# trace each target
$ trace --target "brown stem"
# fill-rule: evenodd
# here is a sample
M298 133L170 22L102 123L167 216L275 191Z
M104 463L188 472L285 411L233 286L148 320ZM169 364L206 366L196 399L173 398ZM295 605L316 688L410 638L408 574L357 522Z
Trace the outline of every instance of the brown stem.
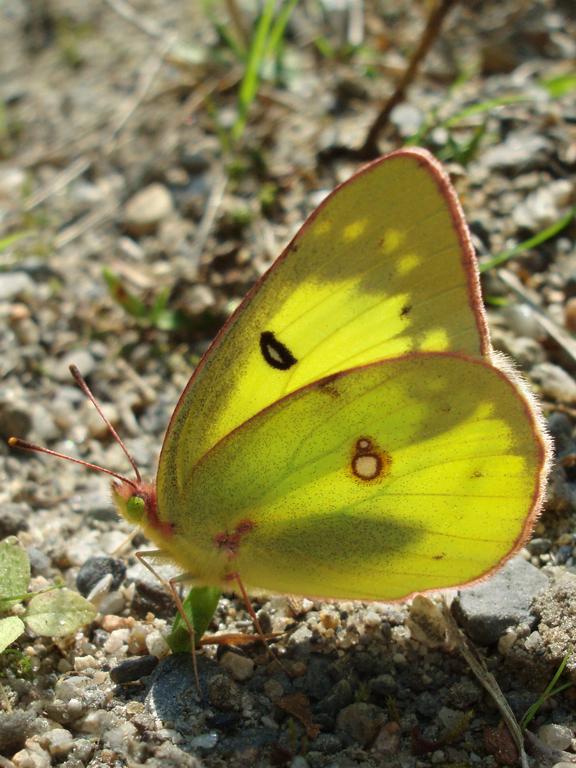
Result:
M331 146L319 153L321 160L329 161L340 157L344 157L357 160L370 160L379 156L378 139L383 128L387 125L392 110L403 101L407 90L415 78L423 60L438 36L445 18L452 6L456 4L459 0L438 0L430 15L417 47L413 54L403 75L395 90L383 107L371 126L361 147L353 148L342 145Z
M363 144L358 151L364 159L374 158L379 155L378 142L379 134L387 124L392 110L403 101L407 90L417 75L420 66L439 34L445 18L452 7L459 0L439 0L432 11L417 47L413 53L405 72L393 93L375 119L367 134Z

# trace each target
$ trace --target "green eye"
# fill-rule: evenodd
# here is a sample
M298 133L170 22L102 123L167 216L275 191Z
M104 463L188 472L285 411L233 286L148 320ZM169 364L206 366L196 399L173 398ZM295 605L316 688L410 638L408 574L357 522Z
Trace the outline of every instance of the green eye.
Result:
M129 498L126 504L126 516L131 523L140 524L145 513L145 502L141 497L134 495Z

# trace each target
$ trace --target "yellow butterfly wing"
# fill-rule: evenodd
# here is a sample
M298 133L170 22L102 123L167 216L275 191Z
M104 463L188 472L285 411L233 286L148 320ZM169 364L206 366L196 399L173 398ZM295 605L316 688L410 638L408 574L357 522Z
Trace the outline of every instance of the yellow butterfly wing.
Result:
M446 353L410 353L402 357L360 367L317 381L271 405L228 435L194 466L172 512L173 535L164 544L178 563L201 582L220 584L237 571L246 585L276 591L330 598L393 600L415 592L465 584L493 570L519 548L528 535L541 500L546 466L546 442L529 398L518 383L484 361Z
M335 190L310 218L271 269L242 302L196 370L175 411L163 445L157 480L161 518L166 514L185 485L192 468L202 455L233 429L270 404L293 391L334 372L415 351L457 351L473 356L488 355L489 344L480 296L475 259L461 209L446 175L431 155L421 149L400 150L369 165Z

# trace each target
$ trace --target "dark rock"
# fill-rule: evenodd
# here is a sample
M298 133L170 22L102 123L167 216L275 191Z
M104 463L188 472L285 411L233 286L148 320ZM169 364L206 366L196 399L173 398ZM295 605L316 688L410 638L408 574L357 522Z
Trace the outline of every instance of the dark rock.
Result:
M32 416L30 407L24 403L17 400L7 399L0 403L0 437L7 439L12 436L23 438L27 438L32 428Z
M460 591L452 607L453 612L461 626L474 641L484 645L495 643L503 632L509 627L522 623L534 624L536 618L529 612L533 597L548 585L548 580L544 573L519 556L509 562L497 573L486 581L467 589Z
M9 536L16 535L18 532L29 529L28 519L33 514L28 505L21 503L12 503L8 502L2 505L0 515L0 540Z
M131 606L131 612L134 616L143 618L150 612L159 617L166 618L173 618L175 611L175 606L172 597L167 591L161 583L149 581L141 579L135 579L136 591L133 598Z
M27 550L31 568L31 575L34 576L41 575L46 577L52 575L53 570L50 558L42 551L34 547L28 547Z
M190 653L178 653L161 660L150 679L150 687L146 699L147 707L164 721L170 721L174 728L185 734L191 733L195 720L204 714L206 707L206 694L208 682L211 677L223 675L216 663L200 655L196 656L200 686L199 692L194 673L193 659Z
M320 733L314 740L311 745L311 749L318 752L326 754L333 754L342 749L342 740L338 735L331 733Z
M337 727L341 731L363 746L369 746L376 737L381 727L386 720L386 714L382 709L374 705L363 702L356 702L344 708L340 713L337 720Z
M76 586L81 595L87 597L99 581L108 575L112 576L110 590L116 590L121 586L126 574L126 565L120 560L108 557L92 557L83 564L78 573L76 579Z
M158 665L158 658L151 655L147 655L128 659L124 661L110 671L110 677L113 682L117 684L123 684L136 681L151 674Z
M548 425L551 436L553 440L556 453L559 457L563 454L572 453L576 448L576 443L573 437L573 427L571 419L564 413L556 411L551 413L548 419Z
M335 685L330 693L319 703L318 710L334 717L336 716L338 712L348 705L353 701L353 690L350 681L346 679L342 679Z
M382 674L370 681L370 691L371 695L375 700L383 704L397 691L397 682L395 677L390 674Z
M208 682L208 699L211 705L220 710L227 711L236 711L240 709L242 696L240 687L226 674L220 674L212 676Z
M316 655L312 655L307 665L305 680L306 680L306 685L305 689L307 694L310 698L318 700L322 699L329 694L333 687L333 680L330 675L331 662L327 659Z
M37 718L35 714L27 711L20 711L16 710L8 713L0 713L0 754L5 755L11 755L15 752L23 748L26 740L37 732Z

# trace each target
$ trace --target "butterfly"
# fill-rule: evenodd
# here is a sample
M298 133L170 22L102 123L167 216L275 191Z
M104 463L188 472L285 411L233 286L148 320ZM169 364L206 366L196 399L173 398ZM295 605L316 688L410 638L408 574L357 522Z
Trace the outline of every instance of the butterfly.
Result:
M155 484L115 475L113 494L120 511L158 547L157 553L177 563L191 584L223 587L236 580L243 592L254 588L321 598L395 601L417 593L457 586L485 577L511 557L528 538L542 503L550 450L539 407L511 366L491 349L473 247L459 202L445 172L425 149L400 149L366 166L327 197L226 323L195 370L174 411L162 447Z

